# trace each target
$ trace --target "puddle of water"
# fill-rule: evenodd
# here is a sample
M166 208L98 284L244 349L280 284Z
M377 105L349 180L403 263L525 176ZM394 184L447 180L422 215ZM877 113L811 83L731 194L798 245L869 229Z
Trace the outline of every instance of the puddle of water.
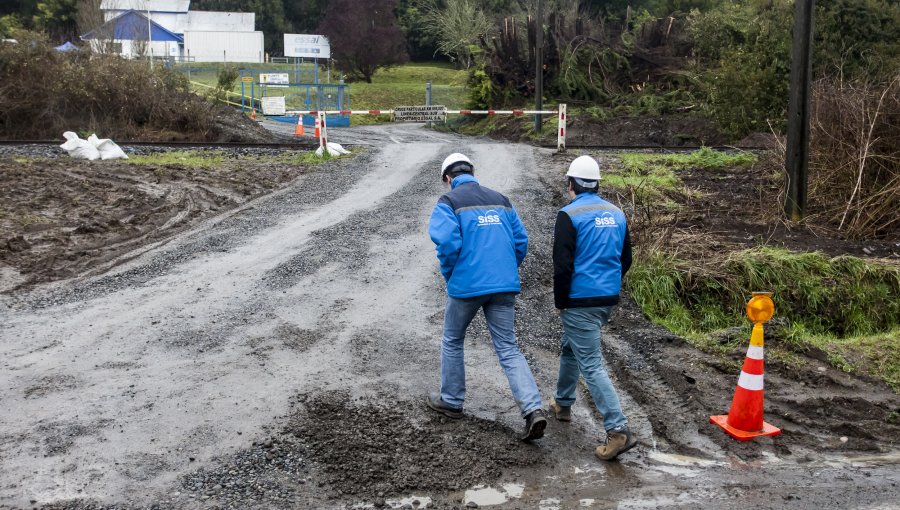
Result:
M547 498L549 499L544 499L540 501L538 506L539 510L560 510L560 499L554 498Z
M477 486L475 488L466 490L463 503L466 504L472 502L476 503L479 507L503 504L508 501L507 493L491 487Z
M508 484L504 484L503 487L504 490L510 498L518 499L523 495L525 487L521 484L510 483Z
M434 505L430 497L414 496L409 497L395 501L388 501L387 503L393 508L401 508L407 504L411 505L415 508L425 508L423 507ZM417 507L412 503L417 500L419 501L418 507Z
M658 452L650 452L648 455L649 458L655 461L671 465L679 466L700 467L708 467L718 465L719 462L712 460L676 454L670 454Z

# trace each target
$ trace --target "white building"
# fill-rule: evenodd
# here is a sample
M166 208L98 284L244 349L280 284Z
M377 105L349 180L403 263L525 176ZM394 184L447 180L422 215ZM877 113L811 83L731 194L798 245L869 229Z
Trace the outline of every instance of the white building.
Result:
M151 55L157 57L164 56L198 62L264 62L263 33L255 30L255 13L190 11L190 0L102 0L101 7L105 22L103 26L82 36L97 49L104 46L128 58Z

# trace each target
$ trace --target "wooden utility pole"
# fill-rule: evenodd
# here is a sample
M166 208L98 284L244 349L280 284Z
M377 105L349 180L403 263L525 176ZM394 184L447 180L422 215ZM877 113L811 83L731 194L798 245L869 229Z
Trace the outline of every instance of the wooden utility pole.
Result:
M814 0L795 0L795 21L794 25L790 82L790 93L785 167L787 180L784 206L787 217L793 221L800 221L805 216L807 204L809 137L809 118L812 62L811 58L813 26Z
M537 15L535 21L536 34L535 63L535 109L539 111L543 110L542 98L543 90L543 0L538 0L537 11ZM535 114L534 121L534 127L535 133L539 135L542 129L542 118L541 114Z

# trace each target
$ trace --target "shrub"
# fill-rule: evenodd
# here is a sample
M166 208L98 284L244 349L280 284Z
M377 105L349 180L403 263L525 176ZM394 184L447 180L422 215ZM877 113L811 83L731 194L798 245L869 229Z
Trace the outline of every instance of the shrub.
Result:
M814 83L811 116L811 137L809 171L809 210L812 220L832 226L851 238L875 238L896 235L900 230L900 73L890 80L841 82L829 79L821 79Z
M62 53L54 51L44 35L20 31L15 34L20 44L0 44L0 136L15 139L59 137L63 131L89 132L94 131L105 137L123 138L144 137L166 138L174 136L193 135L199 138L208 137L214 118L214 107L204 99L191 93L186 79L179 73L157 66L151 71L146 62L132 61L113 56L93 55L85 51Z

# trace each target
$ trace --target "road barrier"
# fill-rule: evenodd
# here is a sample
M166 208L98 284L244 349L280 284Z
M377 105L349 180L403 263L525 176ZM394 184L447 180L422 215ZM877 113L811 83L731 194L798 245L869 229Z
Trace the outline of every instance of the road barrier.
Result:
M516 116L531 115L547 115L554 114L558 115L557 146L557 152L565 152L567 111L566 104L560 104L557 110L525 110L521 109L503 110L449 110L439 105L404 106L383 110L374 109L370 110L288 110L284 114L297 116L308 115L316 116L324 128L324 115L391 115L393 122L441 122L446 121L446 116L451 114L460 115L512 115Z

